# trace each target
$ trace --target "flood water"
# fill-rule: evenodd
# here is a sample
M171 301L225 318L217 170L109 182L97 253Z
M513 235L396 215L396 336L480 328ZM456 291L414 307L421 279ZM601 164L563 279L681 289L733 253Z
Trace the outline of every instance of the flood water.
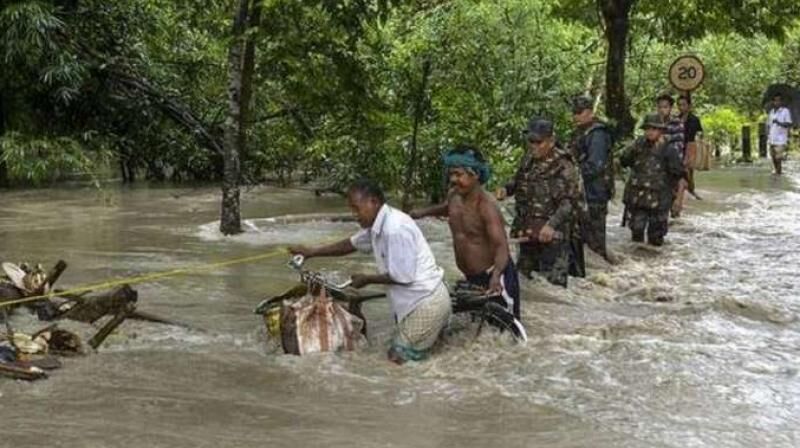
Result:
M610 247L623 262L611 267L591 256L588 278L572 280L567 291L535 280L524 285L523 315L530 341L518 346L489 331L476 338L470 328L454 332L430 361L398 367L384 360L390 327L388 304L373 301L365 308L371 331L369 347L361 352L300 357L279 354L267 341L261 320L251 312L260 299L280 293L296 281L283 256L139 285L139 309L189 323L195 330L128 321L95 354L69 360L47 380L31 383L0 380L0 446L131 447L314 446L337 447L795 447L800 445L800 281L796 272L800 262L800 177L794 164L782 179L771 177L765 164L698 173L698 190L704 201L689 200L685 217L672 223L666 247L654 252L628 243L628 232L618 226L621 209L615 204L609 217ZM280 226L264 218L298 213L347 211L340 197L317 197L305 191L258 188L243 194L247 233L233 238L222 238L215 230L220 196L215 188L110 188L101 194L85 188L0 192L0 257L5 261L32 261L50 265L63 258L70 265L58 284L64 287L197 265L266 252L290 243L324 242L350 235L355 224L323 222ZM446 222L428 219L420 223L449 279L457 278ZM357 256L339 260L310 260L310 267L349 272L368 272L374 268L369 257ZM44 326L24 314L13 317L16 326Z

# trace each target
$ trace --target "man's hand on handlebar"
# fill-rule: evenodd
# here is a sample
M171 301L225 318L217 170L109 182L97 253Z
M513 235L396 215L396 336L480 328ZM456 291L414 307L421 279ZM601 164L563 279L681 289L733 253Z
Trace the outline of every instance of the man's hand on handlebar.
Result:
M499 274L493 273L490 280L489 285L486 291L486 295L495 295L502 294L503 289L501 281Z
M293 255L302 255L305 259L313 257L315 253L314 249L307 246L301 245L292 245L294 246L289 246L288 251Z

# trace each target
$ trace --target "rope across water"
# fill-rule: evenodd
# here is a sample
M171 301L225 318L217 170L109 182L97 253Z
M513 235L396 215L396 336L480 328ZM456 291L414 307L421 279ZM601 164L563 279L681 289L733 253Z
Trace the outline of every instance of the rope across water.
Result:
M282 247L269 252L251 256L227 260L193 267L183 268L137 276L123 278L99 283L76 287L68 290L56 292L52 291L48 293L44 294L17 299L0 303L0 309L11 306L28 303L60 296L76 295L100 289L108 289L118 286L140 284L162 279L170 278L197 272L201 272L223 267L260 261L266 259L281 255L287 254L287 249Z

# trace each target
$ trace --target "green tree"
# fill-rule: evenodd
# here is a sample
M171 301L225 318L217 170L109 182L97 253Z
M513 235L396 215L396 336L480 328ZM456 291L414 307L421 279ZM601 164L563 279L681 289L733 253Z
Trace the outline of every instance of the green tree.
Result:
M79 2L49 1L5 1L0 10L4 40L0 44L7 65L15 69L0 73L0 93L6 130L58 136L92 135L94 140L106 141L118 153L123 174L143 168L150 178L165 178L169 171L173 177L212 178L221 174L221 123L210 122L224 103L215 99L213 95L224 97L224 83L212 88L208 83L224 75L224 56L220 26L218 1L205 0L203 14L195 11L196 2L157 0L135 0L128 2L104 2L97 0L83 0Z
M262 9L260 0L240 0L234 17L232 37L228 58L228 67L230 79L228 93L228 115L225 125L224 152L224 174L222 184L222 197L220 229L223 234L229 235L241 232L240 196L240 187L241 175L240 158L246 147L250 103L253 87L253 74L255 62L255 39L254 34L258 29Z
M683 43L711 34L737 33L748 38L760 34L770 38L782 39L788 29L800 12L800 3L780 0L747 1L743 0L681 0L668 2L652 0L584 0L563 2L561 12L569 17L587 22L598 22L589 11L595 11L607 42L606 71L606 113L616 122L620 135L629 135L633 129L634 121L630 111L630 102L626 92L626 71L628 50L632 35L653 33L662 42Z

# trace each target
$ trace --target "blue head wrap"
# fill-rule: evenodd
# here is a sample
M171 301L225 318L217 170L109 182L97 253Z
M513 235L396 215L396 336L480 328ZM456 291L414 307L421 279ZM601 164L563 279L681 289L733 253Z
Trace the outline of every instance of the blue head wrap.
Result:
M445 154L443 158L444 166L446 170L452 168L458 167L466 169L479 177L479 182L484 185L489 179L491 174L489 165L479 159L475 151L471 149L468 149L462 152L453 150Z

